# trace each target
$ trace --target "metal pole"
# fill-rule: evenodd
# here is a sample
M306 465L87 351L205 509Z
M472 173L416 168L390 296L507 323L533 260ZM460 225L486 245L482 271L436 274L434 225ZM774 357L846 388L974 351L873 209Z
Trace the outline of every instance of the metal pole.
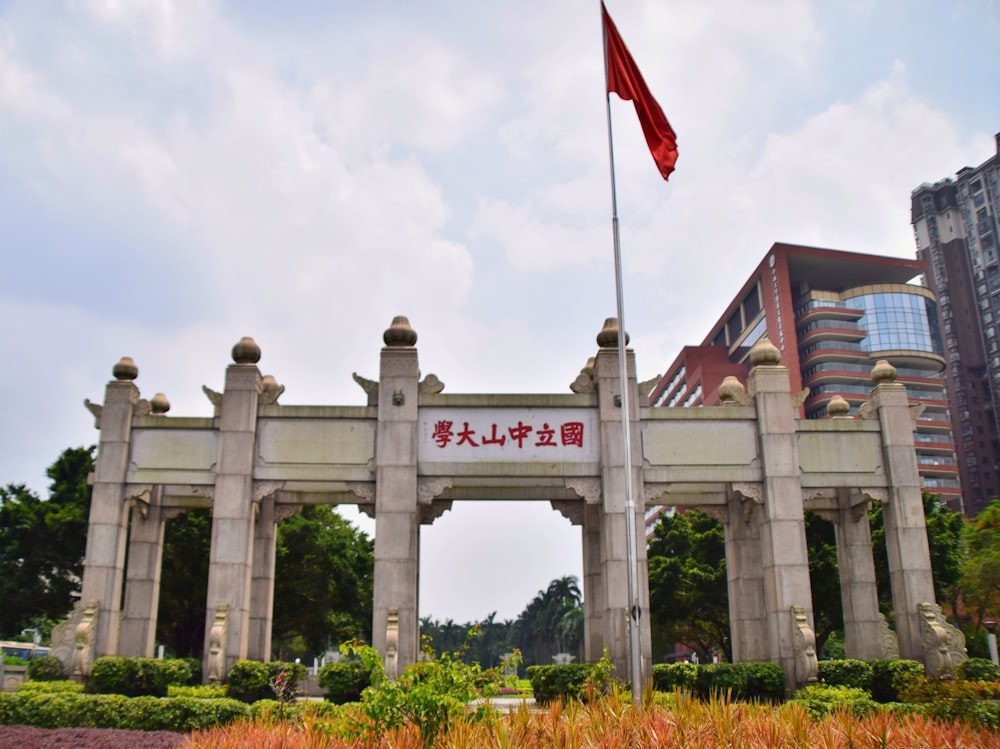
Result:
M606 90L606 106L611 183L612 215L618 332L618 354L622 424L622 442L626 508L627 580L629 608L628 615L630 642L630 677L633 701L637 705L641 704L643 686L642 659L639 622L641 614L641 602L638 595L638 554L635 523L636 517L633 493L630 427L630 406L626 357L626 332L624 315L622 270L613 149L610 96ZM605 77L607 82L607 29L603 27L603 14L602 23L604 45Z

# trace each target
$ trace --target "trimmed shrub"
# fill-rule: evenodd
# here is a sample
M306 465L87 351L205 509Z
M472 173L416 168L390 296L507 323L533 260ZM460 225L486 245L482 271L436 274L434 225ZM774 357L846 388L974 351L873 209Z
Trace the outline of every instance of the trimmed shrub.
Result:
M307 672L305 666L292 662L273 661L268 663L248 660L242 660L235 663L230 670L227 677L228 688L227 693L230 698L249 703L265 699L274 699L275 693L270 685L281 675L287 692L295 693L300 682L305 679Z
M835 710L846 710L859 717L878 709L878 705L866 690L857 687L822 684L814 684L798 690L787 704L796 704L801 706L811 715L816 718L821 718Z
M180 697L187 697L199 699L218 699L227 697L227 687L220 685L198 685L190 686L168 685L167 696L171 698Z
M318 685L326 690L325 698L332 703L341 704L358 701L363 690L370 685L371 678L368 670L361 661L342 661L324 665L318 672Z
M901 696L907 702L919 704L922 713L936 720L949 720L958 721L975 727L996 731L1000 730L1000 685L993 682L963 681L947 681L922 677L908 680L901 688Z
M40 655L30 660L28 664L28 678L34 681L49 681L62 680L64 677L64 667L62 662L57 657L49 655Z
M94 661L87 687L87 692L99 694L117 694L131 697L149 695L158 697L166 696L167 686L167 672L158 659L131 657L101 657Z
M669 664L654 664L651 670L654 689L661 691L668 691L681 690L693 692L695 688L697 677L698 665L687 662L678 662Z
M989 659L979 658L969 658L961 662L958 667L957 672L959 678L974 681L1000 681L1000 668Z
M532 686L535 700L541 704L560 698L567 699L582 699L587 695L590 683L594 685L595 692L599 694L605 690L610 681L608 665L603 662L596 664L578 664L574 663L562 665L528 666L527 674Z
M249 718L249 708L241 702L229 699L204 700L188 698L164 699L148 696L130 698L115 694L34 693L29 692L0 695L0 725L26 725L49 728L95 727L155 731L187 732Z
M869 661L872 671L871 693L874 700L880 703L900 702L900 691L909 683L924 676L924 667L919 661L899 659L897 660L879 660Z
M282 704L272 699L266 699L252 703L249 707L251 719L258 723L292 722L305 718L327 720L340 717L342 712L341 707L330 702L308 701L301 701L291 704Z
M840 686L858 688L870 693L872 686L873 674L872 667L869 662L855 659L838 659L840 660L819 661L818 666L818 678L821 683L831 686Z
M17 692L46 693L74 693L79 694L84 692L84 686L80 683L68 680L56 680L54 681L29 681L21 683L17 687Z

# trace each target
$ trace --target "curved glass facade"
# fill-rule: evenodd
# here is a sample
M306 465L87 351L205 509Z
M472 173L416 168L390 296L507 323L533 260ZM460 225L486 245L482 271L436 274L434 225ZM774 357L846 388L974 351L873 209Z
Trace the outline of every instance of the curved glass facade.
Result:
M868 331L867 337L861 341L862 349L869 352L896 350L912 350L941 355L942 349L934 301L921 295L895 291L887 291L863 294L845 300L847 305L863 311L865 316L857 323Z

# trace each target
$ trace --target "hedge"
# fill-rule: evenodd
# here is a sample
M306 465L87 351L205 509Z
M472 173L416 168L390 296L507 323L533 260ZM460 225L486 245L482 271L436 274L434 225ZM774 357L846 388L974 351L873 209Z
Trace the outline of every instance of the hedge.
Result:
M598 692L604 691L606 678L598 664L578 664L572 663L563 665L536 665L527 667L527 674L532 686L535 700L541 704L560 698L581 699L587 695L588 685L593 682Z
M326 664L318 671L318 685L326 690L325 698L332 703L341 704L358 701L363 690L370 685L370 673L361 661L341 661L334 663Z
M159 659L135 657L101 657L94 661L87 687L88 692L98 694L117 694L127 696L166 696L168 685L189 685L194 677L191 659Z
M247 705L229 698L208 700L188 698L161 698L145 696L131 698L116 694L76 694L64 692L47 693L27 691L0 695L0 725L26 725L47 728L63 728L84 727L160 731L188 732L249 718L251 713Z
M960 663L956 672L960 678L972 681L1000 681L1000 666L998 666L988 659L980 658L968 658Z
M57 657L50 655L40 655L31 659L28 664L28 676L30 680L37 681L55 681L64 679L64 667L62 661Z
M267 699L274 699L276 695L270 685L281 675L287 692L293 694L297 691L299 683L305 679L307 674L307 668L300 663L275 661L267 663L249 660L241 660L234 663L227 676L228 697L249 703Z
M785 676L783 670L775 664L763 662L749 663L727 663L693 664L689 663L657 664L652 667L652 673L654 688L661 691L683 690L690 691L698 697L708 699L712 694L725 693L733 699L779 701L785 696Z

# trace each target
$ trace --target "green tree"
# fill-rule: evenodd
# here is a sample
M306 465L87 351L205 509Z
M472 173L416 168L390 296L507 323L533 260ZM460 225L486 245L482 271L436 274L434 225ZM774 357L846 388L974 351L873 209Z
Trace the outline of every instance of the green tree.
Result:
M278 525L275 598L272 637L276 647L288 646L298 638L314 653L354 638L370 640L372 616L373 572L373 541L337 513L335 507L320 505L307 507Z
M959 585L965 608L971 618L975 632L980 632L986 619L1000 619L1000 500L995 500L966 525L965 536L968 552L964 561Z
M697 510L688 510L661 517L648 544L648 557L651 617L655 651L661 656L676 643L681 643L694 650L704 659L713 651L722 652L728 660L732 658L724 534L720 522Z
M567 576L551 581L547 589L539 591L514 623L511 634L511 643L522 652L525 665L550 663L553 655L559 652L567 652L579 656L583 638L582 626L576 626L573 622L573 616L582 616L573 614L574 610L582 610L582 596L576 576Z
M201 657L203 652L206 617L206 606L212 521L209 509L191 509L178 517L168 520L165 527L161 572L161 582L157 626L157 640L171 648L178 657Z
M86 480L94 465L94 447L66 449L46 471L50 482L47 499L41 499L22 484L12 484L0 488L0 601L0 634L9 638L20 638L22 628L35 627L48 634L52 624L67 616L73 604L73 594L79 591L85 553L91 491Z
M821 652L832 633L843 631L843 611L837 558L836 531L834 524L821 518L812 512L806 511L805 518L811 590L817 652Z

